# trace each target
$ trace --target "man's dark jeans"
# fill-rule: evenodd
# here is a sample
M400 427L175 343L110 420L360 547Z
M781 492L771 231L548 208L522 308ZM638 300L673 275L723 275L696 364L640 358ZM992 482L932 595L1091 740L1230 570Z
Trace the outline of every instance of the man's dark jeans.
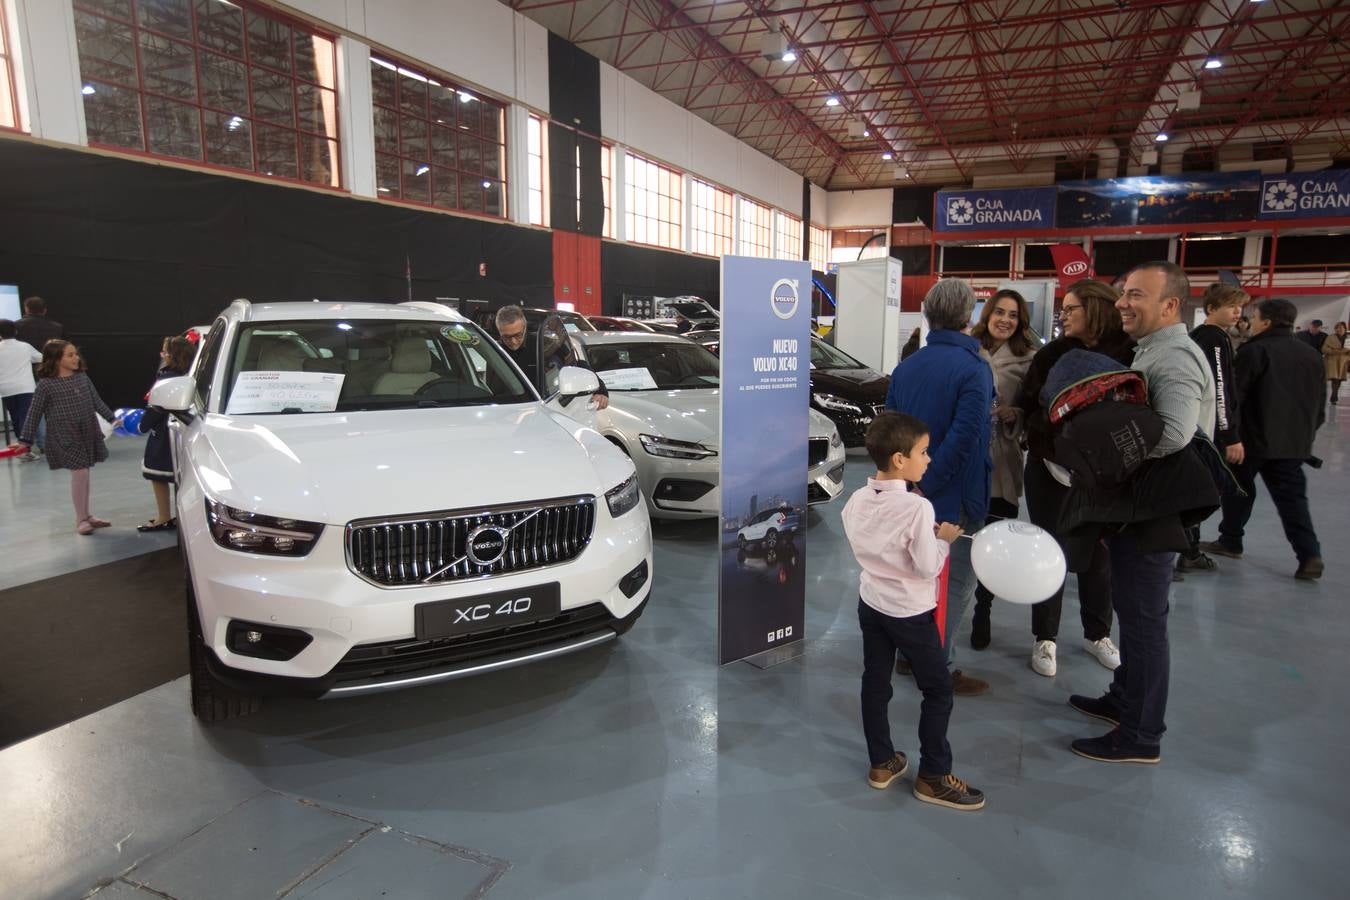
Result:
M13 440L17 441L22 431L33 396L32 392L7 396L3 398L3 405L14 433Z
M1219 543L1238 552L1242 551L1245 526L1250 518L1256 499L1256 477L1258 472L1269 491L1288 540L1300 562L1322 555L1311 518L1307 494L1307 483L1302 461L1293 459L1248 460L1233 469L1236 479L1246 493L1247 497L1225 496L1222 501L1222 519L1219 525Z
M920 748L920 775L939 776L951 773L952 755L946 735L953 704L953 693L946 653L939 638L934 611L906 618L891 617L875 610L859 599L858 614L863 637L864 665L861 687L862 718L870 761L875 767L892 758L895 752L890 733L888 706L893 694L892 681L897 649L911 662L914 680L922 693L919 726Z
M1172 552L1141 553L1134 535L1126 532L1109 537L1112 598L1119 626L1121 664L1115 671L1107 699L1120 713L1120 731L1127 742L1157 747L1165 728L1164 719L1168 695L1170 657L1168 631L1169 595L1176 555Z

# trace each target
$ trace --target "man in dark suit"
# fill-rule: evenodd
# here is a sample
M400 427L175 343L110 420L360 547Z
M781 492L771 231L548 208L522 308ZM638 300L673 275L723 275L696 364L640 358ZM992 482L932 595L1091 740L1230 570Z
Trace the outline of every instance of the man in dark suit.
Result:
M1258 303L1252 326L1252 337L1237 351L1235 363L1236 386L1240 404L1240 434L1245 457L1233 472L1247 497L1224 497L1218 540L1200 545L1202 550L1232 559L1242 558L1244 531L1255 503L1256 477L1259 473L1270 493L1287 538L1298 558L1297 580L1316 580L1323 574L1323 560L1310 513L1303 465L1312 458L1316 431L1326 421L1323 357L1292 331L1297 307L1286 299L1267 299Z
M47 318L47 307L45 301L40 296L32 296L25 299L24 304L25 315L15 322L19 339L40 351L48 340L64 338L64 328L62 324Z

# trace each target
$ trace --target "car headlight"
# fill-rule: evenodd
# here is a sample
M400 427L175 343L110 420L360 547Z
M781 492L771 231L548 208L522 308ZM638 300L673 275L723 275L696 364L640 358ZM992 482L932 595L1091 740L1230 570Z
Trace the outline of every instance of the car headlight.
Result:
M208 498L205 502L208 522L212 537L219 546L240 552L297 557L307 556L325 526L319 523L269 516L231 507Z
M837 448L844 444L837 428L832 431L829 443L831 448Z
M821 392L812 392L812 399L815 403L825 409L855 415L862 415L862 410L858 405L838 396Z
M676 440L647 434L639 434L640 441L645 451L651 455L681 459L701 459L717 455L717 452L699 443Z
M640 496L636 472L621 483L606 492L605 496L611 515L616 518L625 514L637 506Z

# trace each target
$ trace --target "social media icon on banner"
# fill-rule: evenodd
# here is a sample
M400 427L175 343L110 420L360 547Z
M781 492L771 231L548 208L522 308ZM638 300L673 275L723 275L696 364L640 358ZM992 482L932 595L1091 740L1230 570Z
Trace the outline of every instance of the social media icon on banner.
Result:
M793 626L789 626L785 628L785 636L790 638L793 634Z
M772 643L775 639L775 633L772 631L770 631L767 636L767 642Z

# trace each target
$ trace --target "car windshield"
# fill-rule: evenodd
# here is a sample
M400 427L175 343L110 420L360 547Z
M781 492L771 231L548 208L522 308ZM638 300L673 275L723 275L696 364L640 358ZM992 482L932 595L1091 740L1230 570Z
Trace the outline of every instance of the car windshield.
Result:
M537 399L494 343L471 323L417 320L322 320L246 323L240 327L233 343L221 409L228 414L280 414L524 403Z
M681 339L643 342L591 344L585 348L589 366L599 374L607 389L612 391L666 390L670 389L715 388L720 384L718 359L701 346Z
M812 339L810 353L810 362L813 367L825 369L836 368L867 368L864 364L845 353L818 339Z

